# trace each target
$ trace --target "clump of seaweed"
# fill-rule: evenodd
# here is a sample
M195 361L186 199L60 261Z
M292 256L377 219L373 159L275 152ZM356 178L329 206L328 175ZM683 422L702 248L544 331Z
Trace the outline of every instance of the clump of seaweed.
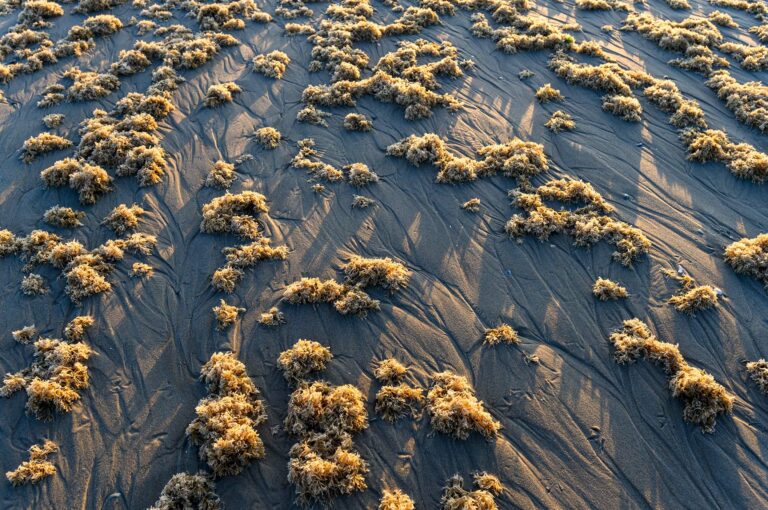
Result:
M227 194L214 198L202 208L202 221L200 227L201 231L211 234L218 233L231 233L247 239L258 239L261 235L256 216L261 213L268 213L269 209L266 203L266 197L259 193L250 190L235 194Z
M309 104L298 112L296 117L299 122L312 124L324 127L328 127L328 123L325 119L331 116L331 114L319 109L314 104Z
M344 178L344 172L331 165L318 160L318 153L315 147L315 140L311 139L303 139L298 142L299 151L293 159L291 164L295 168L306 169L311 176L325 180L329 182L338 182Z
M324 370L333 357L330 349L315 341L303 339L299 339L292 347L282 352L278 358L278 366L283 372L283 377L293 385L304 380L310 373Z
M259 317L258 321L260 325L271 327L275 327L286 323L285 314L276 307L272 307L266 312L262 312Z
M140 206L136 204L129 206L125 204L119 204L102 220L101 224L114 231L116 235L121 236L130 231L135 230L138 226L139 218L147 212Z
M414 419L419 416L421 406L424 400L422 390L408 385L402 382L407 373L407 369L398 361L392 358L380 361L374 371L375 378L382 384L375 397L375 412L387 421L394 422L409 413Z
M484 407L482 401L478 400L472 387L466 378L449 371L433 374L433 384L428 393L426 408L430 418L430 423L433 430L449 435L456 439L464 440L468 438L470 433L475 431L490 439L495 439L501 426Z
M747 275L755 278L768 287L768 234L761 234L753 238L744 238L729 245L725 248L724 255L725 260L737 273Z
M616 247L612 258L629 267L636 259L648 252L651 244L642 231L607 215L614 210L591 185L582 181L560 180L549 182L537 188L530 194L515 189L511 194L514 200L513 204L525 211L525 215L516 214L507 223L505 229L510 236L517 237L532 235L541 240L545 240L555 233L563 233L573 237L576 246L590 246L600 241L608 242ZM545 204L544 200L584 204L581 208L574 210L562 209L557 211Z
M262 458L265 452L263 443L255 427L266 421L266 415L259 391L247 374L245 365L237 359L232 352L216 352L201 368L201 379L206 383L209 396L201 400L196 408L197 416L187 428L186 433L195 445L200 446L199 455L211 468L216 476L234 475L239 473L254 460Z
M614 357L617 363L622 364L631 363L642 357L662 366L669 378L669 387L673 396L682 399L684 404L683 416L686 421L700 426L703 432L708 433L714 432L717 415L732 412L734 397L709 374L705 371L688 365L676 345L658 340L641 320L634 318L623 322L622 329L612 332L609 339L615 350Z
M215 162L205 179L205 186L223 189L228 189L236 179L235 168L233 164L220 160Z
M750 180L754 182L764 182L768 177L768 155L758 151L751 145L744 143L733 143L724 131L710 129L704 130L686 129L681 132L681 138L688 151L688 159L699 162L718 161L723 162L732 174L740 178Z
M677 272L667 269L663 271L665 275L677 281L681 287L679 292L668 300L668 303L674 307L678 312L686 313L691 315L698 311L708 309L717 305L718 301L718 294L717 289L708 285L698 286L693 279L680 267Z
M484 343L491 346L499 345L499 343L512 344L517 344L520 342L518 333L508 324L503 323L498 326L486 330L484 334Z
M575 127L575 123L571 115L558 109L552 114L550 118L545 124L548 129L554 133L559 133L563 131L572 131Z
M50 129L57 127L61 125L66 115L58 113L60 114L50 114L43 117L42 121L44 125Z
M399 489L389 490L391 489L385 489L382 494L382 496L378 506L378 510L415 510L415 506L412 498Z
M131 277L136 278L151 277L154 272L154 268L148 264L139 262L134 262L132 265L130 275Z
M719 45L718 49L724 53L732 55L741 65L745 69L752 71L763 71L768 69L768 48L762 45L750 45L728 42Z
M348 181L352 186L361 187L378 182L379 179L378 175L363 163L358 162L343 167L343 169L347 174Z
M241 92L241 88L234 82L226 82L221 84L211 85L208 89L203 102L206 107L211 108L219 106L233 101L234 95Z
M60 187L67 186L78 192L80 203L87 205L95 203L100 196L112 190L112 179L102 167L72 158L65 158L56 162L50 167L43 170L40 175L45 187Z
M598 277L595 282L592 288L592 292L595 297L601 301L624 299L629 296L627 289L618 283L609 279Z
M608 112L626 121L633 122L639 122L641 119L642 107L637 98L629 96L617 95L607 95L603 97L602 106L603 110Z
M26 163L30 163L39 156L53 151L60 150L71 147L73 142L58 135L46 132L44 132L29 138L24 142L21 153L20 159Z
M47 294L50 290L47 285L46 280L40 275L36 273L30 273L23 278L21 282L21 289L22 293L28 296L37 296Z
M19 343L26 344L32 341L32 340L38 333L37 328L33 325L29 325L31 326L26 326L18 330L13 331L12 336L15 341Z
M738 120L763 132L768 131L768 87L759 82L740 83L725 70L720 70L713 73L706 82L707 86L715 90L719 98L725 101L727 107L734 112Z
M368 117L362 114L354 113L350 113L345 116L343 124L344 129L349 131L368 132L373 129L373 123Z
M73 228L83 226L81 221L85 216L85 212L75 210L69 207L57 206L53 206L44 212L43 220L47 223L53 226L63 228Z
M745 365L746 370L750 378L758 387L763 393L768 394L768 362L764 359L758 359L760 360L747 362Z
M29 449L29 460L21 463L15 470L6 472L6 478L15 486L39 482L45 478L52 476L56 473L55 465L47 458L52 454L58 451L58 445L50 440L46 440L41 444L32 445Z
M354 195L352 200L351 207L355 209L364 209L369 207L375 204L375 200L369 197L361 195Z
M465 157L457 156L448 151L446 144L437 134L428 133L421 136L413 135L387 147L387 155L404 158L416 167L426 162L435 165L439 170L436 180L441 183L453 183L474 181L479 177L491 176L500 173L506 177L525 180L547 170L549 165L542 145L532 142L528 142L515 138L506 143L485 146L478 150L479 161Z
M474 213L480 212L481 202L480 198L474 197L461 204L461 209Z
M367 464L358 453L353 450L352 435L368 427L368 419L362 393L352 385L333 386L323 380L299 385L292 394L288 406L288 414L284 422L284 428L290 435L298 436L299 440L289 451L288 480L295 485L298 502L304 504L316 501L326 503L338 496L364 490L367 486L365 480L368 469Z
M56 411L64 413L70 412L81 397L80 392L89 386L88 368L85 363L93 354L91 349L80 341L69 341L47 338L39 338L34 344L34 360L30 366L18 372L5 374L0 392L0 396L9 397L24 388L28 397L26 407L27 413L43 421L50 421Z
M68 323L66 325L64 329L64 338L70 342L82 342L85 338L86 331L95 324L95 320L93 316L87 315L79 316L74 318Z
M281 140L281 136L280 132L276 129L271 127L264 127L257 130L255 134L258 142L266 149L275 149L278 147Z
M457 474L448 479L441 498L441 510L460 510L467 509L490 510L497 510L497 505L492 491L478 486L477 480L475 480L477 488L471 491L464 488L464 479Z
M73 83L67 88L65 96L67 101L73 102L90 101L99 99L105 97L119 88L120 84L119 78L111 73L100 73L83 71L76 67L68 69L64 74L64 78L71 80Z
M378 259L368 259L354 255L342 268L345 272L346 280L343 285L333 280L321 280L317 278L303 278L287 286L283 294L283 300L292 304L325 303L332 303L336 311L344 315L350 314L363 317L370 311L379 310L380 302L370 297L363 289L372 286L379 286L393 293L405 286L410 278L410 272L403 265L388 258Z
M708 18L711 22L722 27L737 28L738 26L731 16L723 11L716 10L709 13Z
M384 258L366 258L355 255L342 267L345 277L346 284L358 286L364 288L372 286L377 286L385 289L392 293L396 292L407 286L410 279L411 273L403 264L388 257Z
M565 100L565 98L559 90L550 85L552 84L548 83L537 89L535 95L537 100L542 104L554 101L560 102Z
M208 475L202 472L198 474L178 473L173 475L164 487L159 498L149 510L173 510L186 509L209 510L223 510L223 505L215 491L214 483Z
M244 276L244 270L255 266L260 262L266 260L285 260L288 255L288 248L284 246L272 247L270 239L262 237L250 243L235 247L226 247L222 251L226 258L226 265L216 270L212 276L212 283L216 289L231 293L236 285Z
M239 314L245 312L245 308L227 304L222 298L219 305L213 307L213 312L217 322L217 330L223 330L235 323Z
M281 51L273 51L267 54L262 54L258 55L252 60L253 70L264 75L264 76L277 79L281 79L286 70L286 69L290 62L288 55Z

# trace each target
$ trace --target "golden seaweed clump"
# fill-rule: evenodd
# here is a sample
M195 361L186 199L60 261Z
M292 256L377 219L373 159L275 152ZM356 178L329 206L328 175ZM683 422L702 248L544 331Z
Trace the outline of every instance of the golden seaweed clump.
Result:
M352 209L364 209L369 207L375 204L375 200L369 197L361 195L354 195L351 205Z
M284 421L284 428L291 435L303 437L317 433L333 433L338 434L359 432L368 427L368 420L364 397L360 390L351 385L334 386L324 381L315 381L301 383L291 395L288 407L288 413Z
M555 233L562 233L573 237L576 246L590 246L600 241L608 242L616 247L612 257L627 267L638 258L648 252L651 244L641 230L606 215L614 210L591 185L582 181L559 179L545 184L537 188L531 193L514 190L510 195L513 199L513 205L526 211L525 215L516 214L507 223L505 229L510 236L517 237L532 235L541 240L545 240ZM562 202L568 204L582 204L580 208L574 210L564 209L555 209L545 204L545 200Z
M146 263L138 262L134 262L131 269L130 276L134 278L140 278L147 277L147 278L152 276L154 272L154 268Z
M64 328L64 338L68 341L73 343L78 342L82 342L85 338L86 330L94 325L95 321L94 317L89 315L84 315L82 316L78 316L72 319Z
M205 179L205 186L223 189L228 189L236 179L235 168L233 164L220 160L215 162Z
M709 13L708 17L711 22L722 27L737 28L738 26L731 16L723 11L716 10Z
M468 438L470 433L475 431L490 439L495 439L501 426L484 407L482 401L478 400L473 389L467 379L449 371L433 374L433 384L428 393L426 408L430 418L430 423L433 430L449 435L456 439L464 440Z
M473 476L474 485L479 489L488 491L495 495L501 494L504 490L502 483L497 476L486 472L476 472Z
M69 207L53 206L44 213L43 220L47 223L53 226L63 228L73 228L82 226L81 220L85 217L85 212L75 210Z
M64 73L64 78L71 80L73 83L67 88L65 96L66 100L70 102L91 101L105 97L120 87L120 81L118 77L110 73L100 73L83 71L76 67L72 67Z
M20 157L25 163L30 163L39 156L46 153L67 148L73 146L71 141L58 135L46 132L43 132L38 135L28 138L23 145Z
M258 142L266 149L275 149L278 147L281 140L281 136L280 132L276 129L271 127L264 127L257 130L255 134Z
M711 74L705 84L716 92L719 98L725 101L727 107L734 112L738 120L763 132L768 132L768 86L756 81L741 84L725 70L718 70ZM767 64L768 66L768 53L766 53Z
M231 293L239 281L244 277L246 269L256 266L259 262L267 260L285 260L288 255L288 248L284 246L273 247L269 238L261 237L250 243L234 247L225 247L222 251L226 258L226 265L216 270L212 276L212 285L218 290Z
M201 231L211 234L216 233L232 233L247 239L258 239L261 235L258 223L255 217L260 213L267 213L269 209L266 203L266 197L259 193L250 190L235 194L228 193L222 196L213 198L210 202L203 206L202 213Z
M37 328L33 325L29 325L17 330L12 331L12 336L15 341L24 344L28 344L38 333Z
M331 116L331 114L318 108L314 104L309 104L298 112L296 119L300 122L324 127L328 127L328 123L325 119Z
M234 98L234 94L241 93L241 88L233 82L226 82L221 84L211 85L208 89L203 102L206 107L211 108L219 106L226 103L232 102Z
M684 273L675 272L670 270L665 270L664 274L678 281L681 286L680 291L669 299L668 303L674 307L678 312L686 313L691 315L698 311L708 309L717 305L718 301L718 294L717 289L709 285L697 286L692 278Z
M310 383L304 382L292 393L288 407L288 414L284 422L284 428L291 435L298 436L299 440L289 451L288 480L296 486L297 501L301 504L308 504L314 501L329 503L332 498L366 489L365 475L369 472L367 464L358 453L353 450L352 435L367 428L368 421L363 394L352 385L332 386L323 380Z
M6 478L15 486L38 482L47 477L53 476L56 472L54 464L48 460L49 456L58 451L58 445L50 440L45 440L42 445L34 445L29 448L29 460L23 462L13 471L6 472Z
M315 140L311 139L303 139L298 142L299 151L293 159L291 164L295 168L306 169L311 176L325 180L329 182L338 182L344 178L344 173L331 165L317 160L318 152L315 148Z
M719 414L728 414L732 412L734 397L707 372L689 365L683 357L677 345L659 341L642 320L636 319L624 320L622 329L613 332L609 339L615 350L614 357L617 363L622 364L631 363L643 357L661 366L669 377L669 387L673 396L681 399L684 404L683 416L686 421L700 426L704 433L714 432L716 419Z
M415 510L415 506L412 498L399 489L389 490L391 489L385 489L382 494L382 496L378 506L378 510Z
M258 321L260 325L271 327L275 327L285 323L286 321L284 313L276 307L272 307L266 312L262 312L259 317Z
M387 147L387 155L404 158L416 167L426 162L435 165L439 170L436 180L440 183L472 182L478 178L501 174L510 178L526 180L547 170L549 164L542 145L514 138L506 143L484 146L477 151L481 159L477 160L455 155L448 151L446 143L436 134L428 133L421 136L413 135Z
M572 131L575 127L575 123L571 115L558 109L552 114L550 118L545 124L548 129L554 133L559 133L563 131Z
M755 278L762 283L768 288L768 234L761 234L753 238L744 238L729 245L725 249L724 256L725 260L737 273L747 275Z
M375 412L388 422L394 422L409 413L413 418L418 418L420 414L420 408L424 399L422 390L420 388L412 387L404 383L398 383L396 384L386 384L379 389L375 397Z
M100 196L112 190L112 177L101 167L72 158L65 158L56 162L50 167L43 170L40 175L46 187L62 187L67 186L79 193L80 204L93 205Z
M565 98L559 90L550 85L552 84L548 83L536 90L536 98L541 104L547 103L552 101L556 101L560 102L565 100Z
M624 299L628 297L627 289L618 283L606 278L598 277L592 288L592 292L595 297L601 301Z
M349 113L344 118L343 126L347 131L370 132L373 128L373 123L368 117L362 114L354 113Z
M223 330L235 323L239 314L245 312L245 308L238 307L227 304L222 298L219 305L213 307L214 316L216 317L218 330Z
M82 342L70 342L57 339L41 338L34 343L34 360L30 366L17 373L6 374L3 380L3 385L0 389L0 396L7 397L24 388L28 396L26 408L28 414L32 414L42 421L51 421L55 411L70 412L81 397L80 390L87 388L89 384L88 369L85 363L92 355L91 349Z
M236 475L254 460L262 458L265 454L264 445L255 427L266 421L266 415L259 391L247 374L245 365L230 352L216 352L201 368L201 379L206 383L209 395L198 403L195 411L197 416L187 428L186 433L195 445L200 446L199 455L201 460L205 461L213 471L215 476Z
M51 114L44 116L42 120L44 125L50 129L52 128L59 127L62 123L66 115L58 113L60 114Z
M252 62L254 71L262 74L269 78L281 79L286 70L286 69L290 62L288 55L281 51L273 51L269 53L257 55Z
M40 275L35 273L30 273L23 278L21 284L21 289L24 294L28 296L36 296L46 294L51 290L47 286L45 278Z
M303 339L300 339L290 348L282 352L278 358L278 367L281 369L286 380L293 384L297 383L307 378L313 372L323 371L333 356L330 349L315 341Z
M209 475L202 472L198 474L178 473L173 475L164 487L159 498L149 510L179 510L183 509L208 510L223 510L223 505L215 491L215 486Z
M492 346L497 345L502 342L506 344L517 344L520 342L518 333L510 325L502 323L498 326L486 330L484 336L484 343Z
M355 255L346 263L342 266L347 284L363 287L378 286L392 293L396 292L407 286L410 279L411 273L403 264L388 257L384 258L366 258Z
M392 384L400 382L407 372L407 368L400 362L393 358L387 358L378 363L374 371L375 378L380 382L386 384Z
M474 197L463 203L461 206L462 209L473 213L477 213L480 212L481 202L480 198Z
M642 107L639 102L635 97L619 95L607 95L603 98L602 105L602 109L626 121L633 122L637 122L641 121Z
M474 490L468 490L463 487L464 481L460 475L456 474L449 479L444 487L441 502L441 510L466 510L470 509L483 510L497 510L497 505L495 501L494 494L489 490L478 487Z
M760 359L756 361L747 362L745 365L746 370L750 378L758 387L763 393L768 394L768 362L764 359Z
M356 187L360 187L375 183L379 181L379 176L366 165L359 162L344 166L343 169L347 174L347 178L350 184Z
M119 204L102 220L101 224L114 231L116 235L121 236L130 231L138 228L139 218L147 212L140 206L136 204L129 206L125 204Z
M332 302L338 299L346 289L340 284L334 280L322 280L318 278L310 278L304 277L299 280L288 285L284 291L283 295L283 299L292 304L310 304L326 302Z

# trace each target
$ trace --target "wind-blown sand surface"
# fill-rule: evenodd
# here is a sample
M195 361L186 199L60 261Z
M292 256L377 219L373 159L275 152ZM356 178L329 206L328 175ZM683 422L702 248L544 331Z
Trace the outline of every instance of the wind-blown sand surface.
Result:
M500 508L760 508L768 506L768 401L746 374L743 362L768 356L768 295L759 280L736 274L722 259L725 245L768 231L767 186L736 178L722 163L692 163L667 116L636 92L643 107L642 122L629 123L601 110L600 93L564 81L547 68L550 50L507 54L469 32L471 12L461 10L417 34L354 44L370 55L370 68L402 40L448 41L476 65L459 78L440 78L440 93L452 93L465 104L455 112L436 106L430 118L405 121L402 107L362 96L355 107L320 108L332 113L326 128L296 121L306 84L330 84L328 72L308 73L312 47L304 35L284 36L285 22L316 23L329 4L317 3L312 21L281 18L230 32L240 41L197 69L178 71L186 80L171 97L176 109L159 125L169 169L158 186L140 187L134 177L115 177L114 191L83 207L69 188L44 188L38 173L73 151L52 151L25 165L18 157L25 139L47 130L40 119L49 113L65 113L63 124L49 131L79 143L78 124L97 107L109 111L127 92L147 90L152 70L121 78L120 89L101 99L37 109L41 92L72 66L102 72L140 37L128 21L141 10L125 3L109 11L127 26L78 58L67 58L1 86L8 103L0 105L0 225L21 237L38 227L94 247L115 236L99 223L116 205L138 203L146 210L138 230L157 236L157 247L149 257L128 256L108 278L113 290L72 304L59 271L47 266L34 269L45 277L52 292L32 298L20 294L23 261L12 255L0 260L0 374L11 373L30 365L32 348L14 342L10 332L34 323L42 336L57 336L73 316L91 314L97 321L88 333L91 382L72 411L45 423L25 414L23 394L0 401L0 445L3 473L26 461L28 448L48 437L58 444L55 475L34 486L0 485L0 508L145 509L154 503L171 475L207 468L185 432L206 389L199 370L214 352L232 350L245 365L266 406L267 422L258 428L267 453L238 475L216 479L216 490L227 508L292 508L295 488L287 481L288 450L296 440L281 430L291 390L277 366L278 355L302 337L327 345L335 356L321 376L334 384L354 384L365 394L371 426L354 436L355 448L369 464L368 489L333 501L331 508L373 508L386 488L401 488L421 508L438 508L443 485L451 475L485 471L498 475L507 490L495 499ZM614 248L602 242L588 248L574 246L570 236L510 239L503 226L515 212L506 193L519 183L500 174L457 185L435 183L436 167L386 156L387 147L412 134L438 133L454 153L476 159L476 149L515 138L542 143L551 167L532 184L565 177L587 181L616 209L612 216L642 230L653 246L628 269L610 258ZM390 356L407 365L412 381L427 389L432 373L450 370L467 377L487 409L503 427L492 442L475 433L464 442L432 431L427 416L390 423L373 413L375 362ZM724 129L732 139L768 151L765 134L738 121L700 75L667 64L678 56L635 32L601 31L602 25L620 26L626 12L577 10L572 2L539 1L533 11L555 22L580 22L576 41L597 40L621 66L672 79L686 98L699 101L711 129ZM233 193L251 190L265 195L270 213L258 216L273 246L288 246L287 260L265 261L248 270L231 295L216 292L209 277L226 263L222 248L244 244L232 235L201 233L201 208L224 191L202 185L217 160L234 162L246 153L254 156L237 165ZM607 336L633 316L647 322L660 340L677 344L689 364L706 370L735 397L733 415L720 415L712 435L682 420L682 403L667 390L667 376L651 363L616 364ZM413 271L408 286L391 295L381 288L368 289L382 307L363 318L339 315L330 304L292 305L280 301L285 287L303 276L342 280L341 267L353 255L394 258ZM380 182L358 189L342 181L313 192L306 170L291 167L299 139L314 138L320 160L337 168L361 161L378 174ZM714 285L725 293L717 307L688 317L666 303L679 287L662 272L679 264L700 284ZM51 227L41 217L54 204L85 210L84 227L70 230ZM278 50L291 57L282 80L252 72L252 57ZM760 45L746 29L759 23L750 13L721 7L741 28L720 28L726 40ZM635 8L678 21L691 14L706 15L719 7L695 0L690 11L676 11L658 0ZM597 277L616 279L630 291L627 300L600 302L590 292ZM202 105L208 87L233 81L243 90L231 102L211 109ZM483 346L484 331L505 322L519 332L520 344ZM211 309L223 299L246 310L230 329L219 331ZM557 109L573 115L575 131L553 134L543 125ZM47 30L55 41L86 16L66 10ZM277 150L264 150L252 134L261 127L276 127L283 137ZM371 132L349 132L341 127L349 112L364 113L374 121ZM274 329L259 325L259 315L277 304L288 322ZM548 82L564 94L565 102L539 104L534 92ZM748 72L732 59L729 71L739 82L767 81L767 72ZM131 263L142 260L155 268L151 278L130 278ZM399 16L376 0L373 20L385 24ZM165 24L181 23L198 32L197 23L179 7ZM376 203L365 209L351 208L354 195L370 196ZM0 19L2 34L15 24L18 8ZM459 206L475 196L482 201L476 215ZM258 7L272 15L277 3L269 0ZM526 80L517 77L524 68L536 74Z

